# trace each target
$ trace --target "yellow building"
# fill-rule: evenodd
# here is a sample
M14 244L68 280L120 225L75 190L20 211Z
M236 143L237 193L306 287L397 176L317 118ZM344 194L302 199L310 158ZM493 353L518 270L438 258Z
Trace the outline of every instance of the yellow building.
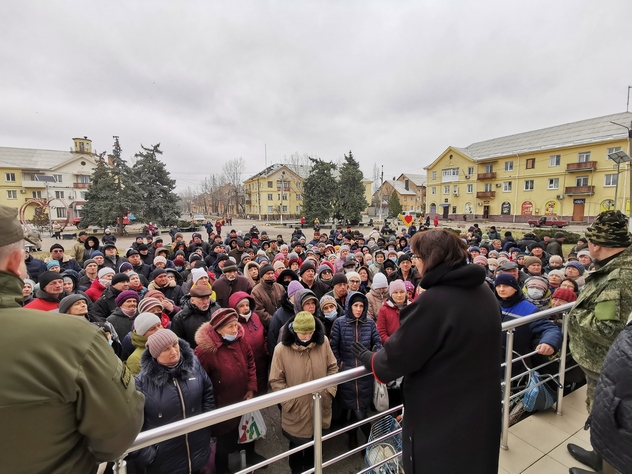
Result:
M265 218L276 219L280 218L295 219L301 217L304 202L303 183L309 174L309 167L304 165L285 164L275 163L250 178L244 182L245 204L246 214L260 220ZM371 194L372 180L362 180L365 190L365 198L368 204L371 200Z
M422 174L402 173L398 178L384 182L373 195L372 206L375 210L374 215L381 217L387 215L389 198L393 192L397 193L403 212L409 212L415 214L421 214L425 213L426 207L426 176Z
M35 205L27 204L32 199L41 199L49 202L51 219L63 224L81 216L81 210L85 201L85 195L90 183L90 177L96 164L95 155L92 150L92 141L86 137L73 139L73 148L69 151L44 150L6 147L0 147L0 204L18 209L23 209L25 221L32 219Z
M441 217L459 220L485 219L509 222L525 222L538 216L548 215L576 222L590 222L603 210L617 208L629 214L630 192L630 177L629 164L622 164L618 173L616 163L607 157L610 153L621 151L630 153L628 131L632 126L632 113L625 112L547 128L475 143L465 148L449 147L426 169L428 177L427 194L428 211Z

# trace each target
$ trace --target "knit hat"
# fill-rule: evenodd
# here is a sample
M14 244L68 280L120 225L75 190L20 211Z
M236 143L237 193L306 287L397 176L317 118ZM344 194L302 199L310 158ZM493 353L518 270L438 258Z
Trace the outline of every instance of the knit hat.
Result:
M153 260L153 264L155 265L158 263L162 263L166 265L167 261L165 257L161 256L156 256Z
M163 306L161 301L153 297L149 297L145 296L138 304L138 313L146 313L151 309L158 306L163 310Z
M236 265L234 264L229 263L222 268L222 273L226 274L225 273L238 270Z
M208 273L202 268L193 268L190 273L194 284L201 278L205 277L208 278Z
M115 275L115 271L111 268L107 267L104 267L99 270L97 274L98 278L102 278L106 275L111 274Z
M324 294L321 298L319 302L319 305L321 309L322 310L324 306L331 303L332 304L337 305L337 303L334 297L330 295Z
M120 273L124 273L128 271L133 270L133 266L129 262L125 262L120 265L118 270Z
M96 264L98 265L96 261L93 259L88 259L83 262L83 268L85 269L90 264Z
M567 302L573 302L577 300L577 296L574 291L568 288L560 288L556 289L552 296L552 298L559 299L563 300Z
M481 255L477 255L473 260L473 263L476 264L482 264L486 266L488 264L488 260L485 256Z
M473 246L468 249L469 252L479 252L480 254L480 248L477 246Z
M143 337L147 331L152 327L156 325L161 323L160 318L156 315L152 313L146 312L142 312L136 317L134 321L133 326L137 334Z
M186 263L186 262L182 256L177 256L173 261L174 266L177 267L184 267Z
M353 278L357 278L359 280L361 280L359 273L354 271L350 271L352 272L348 272L345 274L348 282L350 280Z
M399 279L392 281L389 286L389 295L391 295L396 291L406 291L406 288L403 280Z
M529 256L524 258L524 266L527 268L533 264L537 264L542 265L542 261L540 258L533 256Z
M51 270L49 269L55 266L60 267L61 267L59 261L57 260L51 260L47 262L46 265L47 270Z
M630 246L632 242L628 228L628 218L619 211L608 210L603 212L598 215L592 225L587 228L585 232L586 238L594 244L606 247L626 247Z
M580 262L576 261L569 261L566 263L566 267L573 267L577 269L579 271L580 275L583 275L584 271L584 267Z
M551 255L549 259L549 264L557 262L558 263L562 264L563 262L563 260L561 256L557 255Z
M555 233L554 236L555 239L564 238L566 237L566 234L563 232L559 231Z
M45 289L48 284L55 280L64 280L60 272L47 271L38 276L38 281L41 289Z
M266 273L273 271L271 272L274 272L274 269L272 265L268 264L265 264L261 266L259 270L259 274L262 278Z
M147 338L146 347L154 359L158 358L162 352L172 346L173 344L178 343L178 338L175 333L168 329L160 329Z
M515 277L513 275L506 273L501 273L496 277L495 282L495 286L502 285L506 285L511 287L519 291L520 289L517 282Z
M293 296L298 290L303 289L303 287L301 283L295 280L294 280L289 283L287 291L289 297Z
M405 253L398 257L398 263L400 263L404 261L412 261L410 255L406 253Z
M347 284L347 278L345 274L338 272L336 272L333 276L332 280L331 281L332 286L334 286L342 283Z
M132 290L126 290L124 291L123 291L117 296L115 300L115 304L120 307L124 302L130 299L134 299L138 302L140 298L137 292Z
M323 272L329 271L327 272L333 273L333 271L330 266L324 263L318 267L317 275L318 274L319 277Z
M549 270L548 276L557 276L563 279L565 278L565 274L563 270L559 270L555 269L550 271Z
M585 249L584 250L580 250L577 254L577 256L578 258L585 255L592 258L592 257L589 250Z
M529 288L538 288L544 291L545 295L548 290L549 290L549 286L548 281L546 278L539 276L534 276L527 278L524 284L524 287Z
M204 297L212 295L212 289L210 285L195 285L191 288L190 293L189 293L191 297Z
M30 285L32 291L34 290L36 285L34 281L28 278L24 278L23 281L26 286L26 284Z
M296 334L306 334L311 333L315 331L315 322L314 318L312 314L306 311L301 311L296 315L292 324L292 328Z
M310 269L315 271L315 267L313 263L310 261L305 261L300 268L299 273L299 275L301 275L308 270L310 270Z
M220 308L213 313L210 320L210 324L213 329L217 330L226 324L230 322L238 320L238 314L235 309L231 308Z
M55 249L61 249L63 251L65 250L63 246L61 244L57 243L56 243L52 245L49 250L51 252Z
M387 278L385 277L387 276L380 272L374 275L373 280L371 286L371 288L376 289L387 288L388 286Z
M165 274L167 273L165 269L161 268L157 268L151 273L150 277L150 281L153 280L155 280L156 277L160 275Z
M129 282L129 277L127 274L121 273L116 273L112 278L111 285L113 286L119 283L124 282Z
M61 299L58 310L62 314L66 314L75 303L79 301L84 300L88 305L88 300L86 296L82 294L71 294Z

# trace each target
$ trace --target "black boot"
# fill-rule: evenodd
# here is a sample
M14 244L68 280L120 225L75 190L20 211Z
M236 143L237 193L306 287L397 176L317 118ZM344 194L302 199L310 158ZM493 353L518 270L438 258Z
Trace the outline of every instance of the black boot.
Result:
M569 473L572 474L602 474L602 471L591 471L576 467L573 467L569 469Z
M569 443L567 446L567 448L572 457L581 463L586 465L595 471L599 472L602 470L603 462L602 458L599 454L594 451L589 451L575 444ZM575 473L581 473L581 470ZM580 469L578 468L572 468L575 469Z
M357 428L348 432L349 438L349 450L352 450L358 447L358 441Z

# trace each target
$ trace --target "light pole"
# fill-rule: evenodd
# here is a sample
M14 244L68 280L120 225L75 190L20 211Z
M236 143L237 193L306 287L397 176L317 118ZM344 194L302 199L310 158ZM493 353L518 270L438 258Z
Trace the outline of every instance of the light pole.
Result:
M626 162L632 161L631 155L632 155L631 145L632 133L632 121L629 127L625 125L614 122L609 122L627 129L628 133L627 139L628 149L627 155L625 152L621 151L609 154L608 158L615 160L610 156L617 155L621 161ZM632 231L632 224L630 221L632 221L632 165L629 165L630 173L630 193L629 197L631 202L630 209L629 222L629 227ZM625 215L625 201L623 207L623 212ZM618 174L617 176L617 186L618 184ZM615 210L616 208L616 201L615 203Z
M279 207L280 213L280 220L282 226L283 224L283 203L284 199L285 181L285 171L282 171L281 176L282 176L281 185L281 202Z

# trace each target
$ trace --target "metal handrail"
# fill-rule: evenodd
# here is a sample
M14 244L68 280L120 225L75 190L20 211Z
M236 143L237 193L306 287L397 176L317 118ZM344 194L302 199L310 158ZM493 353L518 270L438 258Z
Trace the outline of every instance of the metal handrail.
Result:
M306 395L316 395L324 389L370 375L364 367L357 367L299 385L257 397L146 431L140 433L124 455L142 448L241 416L252 411L259 410ZM513 336L515 328L570 310L574 304L568 304L541 311L528 316L510 315L517 318L502 324L502 332L507 331L506 354L504 365L506 381L512 379ZM563 342L560 360L559 383L561 387L558 392L557 414L562 415L562 401L566 360L568 318L564 313L563 326ZM314 472L318 474L322 472L322 440L332 437L334 433L322 437L322 424L317 424L318 414L314 421L314 441L295 448L296 451L312 444L320 454L315 463ZM501 447L507 450L510 388L506 384L503 389L503 425ZM115 463L114 472L125 473L124 456ZM314 397L314 408L320 412L320 397ZM291 450L283 453L284 457L295 451ZM281 459L280 455L273 458L275 460ZM331 464L334 460L326 464Z

